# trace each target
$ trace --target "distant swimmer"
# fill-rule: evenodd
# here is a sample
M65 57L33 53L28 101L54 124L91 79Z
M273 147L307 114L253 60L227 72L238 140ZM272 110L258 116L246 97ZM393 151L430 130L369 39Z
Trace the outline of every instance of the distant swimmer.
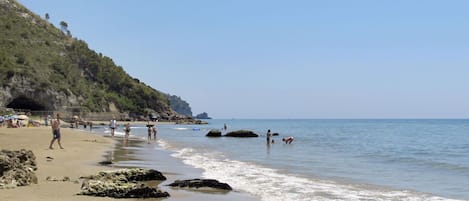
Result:
M271 132L269 128L266 135L266 139L268 146L270 144L271 134Z
M291 135L290 137L286 137L281 140L284 141L286 145L287 144L291 144L294 139Z

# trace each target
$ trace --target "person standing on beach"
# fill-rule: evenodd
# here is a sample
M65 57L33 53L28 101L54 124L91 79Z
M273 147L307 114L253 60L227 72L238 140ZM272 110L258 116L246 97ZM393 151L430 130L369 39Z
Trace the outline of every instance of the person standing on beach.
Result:
M270 144L271 132L269 128L266 135L266 139L268 146Z
M131 131L130 126L130 124L128 123L126 124L125 125L124 131L125 133L125 138L128 138L130 134L130 129Z
M111 131L111 136L114 137L116 125L116 120L114 116L113 117L110 121L110 124L109 124Z
M147 138L149 142L151 140L152 130L153 124L152 126L148 120L147 128L148 136Z
M49 149L53 149L53 147L52 146L56 139L58 143L60 148L63 149L64 149L61 144L61 140L60 125L60 116L61 115L57 114L57 118L52 120L51 119L51 124L53 135L53 137L50 143Z
M157 130L157 125L156 124L152 127L152 131L154 140L156 140Z
M90 132L92 132L93 122L89 121Z
M224 127L225 132L227 130L227 126L225 122Z

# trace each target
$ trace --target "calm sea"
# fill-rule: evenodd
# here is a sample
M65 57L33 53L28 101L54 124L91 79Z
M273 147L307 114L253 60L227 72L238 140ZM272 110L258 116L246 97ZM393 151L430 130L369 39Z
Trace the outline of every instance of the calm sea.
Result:
M286 200L448 200L452 199L469 200L469 120L309 120L209 120L209 125L159 125L159 129L157 145L175 158L190 166L201 169L204 177L217 179L228 183L236 189L253 195L265 201ZM225 123L228 127L228 131L243 129L251 130L259 134L260 138L209 138L204 135L211 129L222 129ZM267 147L265 137L267 129L280 135L273 137L275 143ZM141 137L146 136L146 128L133 127L133 134ZM295 139L292 144L283 144L281 138L292 135Z

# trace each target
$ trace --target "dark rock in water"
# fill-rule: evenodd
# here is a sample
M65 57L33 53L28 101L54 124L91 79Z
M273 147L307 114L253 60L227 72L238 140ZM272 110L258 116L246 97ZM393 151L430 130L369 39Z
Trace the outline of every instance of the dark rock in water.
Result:
M32 183L37 183L37 178L34 172L37 168L36 159L32 151L23 149L19 151L15 151L5 150L0 151L0 188L13 188L19 186L24 186L28 185Z
M258 135L251 131L247 130L236 130L238 131L233 131L226 134L225 136L228 137L258 137Z
M279 136L279 133L273 133L272 136Z
M169 193L160 190L155 188L150 187L144 184L129 183L121 182L106 181L96 180L90 180L82 185L81 192L77 195L87 195L101 197L126 198L153 198L170 197Z
M166 178L160 171L137 168L135 169L125 169L113 171L100 172L96 175L85 177L80 177L88 180L85 180L82 185L81 192L77 195L88 195L102 197L125 198L152 198L169 197L169 194L158 189L150 187L144 184L138 184L135 182L141 181L162 180L166 180Z
M205 135L208 137L220 137L222 136L222 132L219 130L211 130Z
M219 181L212 179L193 179L189 180L177 180L167 186L178 187L185 188L183 187L192 188L196 188L208 187L217 189L228 190L232 190L231 186L227 185L229 184L219 182Z

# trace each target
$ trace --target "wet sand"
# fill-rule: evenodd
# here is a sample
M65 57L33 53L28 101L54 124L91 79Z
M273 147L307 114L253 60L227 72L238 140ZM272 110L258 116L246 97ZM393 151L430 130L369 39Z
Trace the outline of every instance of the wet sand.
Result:
M139 139L135 139L126 141L122 139L116 138L115 149L108 154L107 158L113 160L113 166L118 168L135 167L149 168L161 171L167 178L167 180L158 185L160 189L169 193L172 196L163 200L172 201L197 201L212 200L235 201L258 201L261 200L245 193L237 191L236 189L230 192L218 190L211 190L202 192L185 189L171 188L173 187L165 186L176 180L183 180L188 179L201 178L202 174L202 170L186 165L181 161L171 156L169 152L160 148L155 141L147 141Z

